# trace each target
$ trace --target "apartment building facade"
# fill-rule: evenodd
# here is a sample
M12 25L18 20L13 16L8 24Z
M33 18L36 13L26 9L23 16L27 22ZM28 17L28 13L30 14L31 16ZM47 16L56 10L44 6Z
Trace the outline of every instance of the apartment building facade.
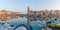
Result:
M52 20L54 19L57 18L57 19L60 19L60 10L49 10L47 9L43 11L43 10L40 10L40 11L34 11L30 9L30 7L28 6L28 9L27 12L30 15L30 17L33 15L38 15L39 19L41 19L42 20L43 19L43 20L46 20L47 21L49 20L52 19ZM35 18L35 17L29 19L32 19ZM39 17L39 16L41 16ZM36 17L37 18L37 17ZM41 18L40 18L41 17ZM43 18L42 17L43 17ZM41 19L42 18L42 19Z
M3 10L1 10L0 13L0 19L3 20L7 20L16 18L20 18L20 16L13 16L16 15L19 13L20 15L20 12L15 12Z

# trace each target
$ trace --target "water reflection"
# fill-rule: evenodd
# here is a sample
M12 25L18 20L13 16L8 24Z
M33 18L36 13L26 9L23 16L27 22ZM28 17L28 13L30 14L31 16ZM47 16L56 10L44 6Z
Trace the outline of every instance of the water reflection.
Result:
M28 24L28 21L29 19L25 18L24 16L23 18L11 19L11 20L8 20L6 21L9 25L14 25L15 26L15 25L19 25L19 24L26 24L27 25ZM31 25L34 24L38 26L39 25L41 27L47 25L45 24L46 22L45 21L36 20L36 21L35 20L32 20L30 19L31 20L30 23ZM20 26L20 27L16 28L16 30L27 30L27 28L24 27L24 26ZM26 23L27 23L27 24ZM46 26L47 27L47 26Z
M26 27L22 26L21 26L17 28L15 29L17 30L27 30Z

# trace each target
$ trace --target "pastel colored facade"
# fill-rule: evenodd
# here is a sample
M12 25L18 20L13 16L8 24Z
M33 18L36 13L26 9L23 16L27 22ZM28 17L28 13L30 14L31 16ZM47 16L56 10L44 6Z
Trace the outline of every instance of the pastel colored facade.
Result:
M47 19L47 20L51 18L52 19L56 19L54 18L60 19L60 10L48 10L48 9L37 11L38 10L35 11L31 10L29 6L28 7L27 12L29 15L33 15L36 14L34 15L38 14L36 15L42 14L40 15L46 16L45 19ZM51 15L53 17L47 17L50 16ZM30 18L28 19L32 19L34 18Z
M7 13L7 11L6 10L2 10L2 15L6 15Z
M2 16L1 17L2 12L0 10L0 20Z
M20 15L20 12L16 13L16 12L7 11L5 10L1 10L0 13L0 19L5 20L13 19L16 18L20 18L20 16L18 17L12 15L17 15L19 13Z
M48 16L50 12L49 11L48 9L47 9L43 11L43 15L46 16Z
M18 15L22 13L16 12L15 13L15 14L19 14ZM16 16L16 18L19 18L21 16Z
M34 11L30 10L30 9L29 5L28 8L27 13L31 15L32 14L41 14L42 16L43 12L42 10L40 11Z

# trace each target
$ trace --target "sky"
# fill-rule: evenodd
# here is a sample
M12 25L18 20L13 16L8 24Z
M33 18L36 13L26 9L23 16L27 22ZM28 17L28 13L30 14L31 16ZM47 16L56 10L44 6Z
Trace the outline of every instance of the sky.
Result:
M42 10L49 9L60 9L60 0L0 0L0 10L2 10L13 11L18 12L27 13L27 7L30 6L30 9L35 10L39 10L44 9Z

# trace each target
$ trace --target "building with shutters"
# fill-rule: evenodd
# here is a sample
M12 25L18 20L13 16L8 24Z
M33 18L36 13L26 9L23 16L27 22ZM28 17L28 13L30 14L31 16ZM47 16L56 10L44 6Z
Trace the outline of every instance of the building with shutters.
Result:
M19 12L15 12L3 10L0 10L0 19L5 20L7 20L16 18L20 18L20 16L13 16L21 13Z

